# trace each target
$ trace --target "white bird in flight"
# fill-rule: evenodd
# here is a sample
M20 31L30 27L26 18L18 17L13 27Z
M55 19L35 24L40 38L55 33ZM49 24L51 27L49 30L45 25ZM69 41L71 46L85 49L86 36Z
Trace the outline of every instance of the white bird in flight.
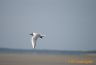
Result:
M40 33L33 33L29 35L32 35L32 40L31 38L32 43L32 47L35 48L36 46L37 39L40 38L42 39L45 35L41 35Z

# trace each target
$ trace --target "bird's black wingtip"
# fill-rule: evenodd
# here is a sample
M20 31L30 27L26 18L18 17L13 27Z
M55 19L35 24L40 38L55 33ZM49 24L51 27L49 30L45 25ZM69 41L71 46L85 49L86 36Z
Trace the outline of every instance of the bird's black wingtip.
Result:
M33 33L30 33L32 34L28 34L31 35L33 36Z

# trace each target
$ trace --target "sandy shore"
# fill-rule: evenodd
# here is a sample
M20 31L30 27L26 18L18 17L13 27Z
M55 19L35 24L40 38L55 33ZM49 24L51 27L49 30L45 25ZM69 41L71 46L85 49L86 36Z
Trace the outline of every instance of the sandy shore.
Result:
M96 54L89 54L85 55L87 54L81 55L56 55L48 54L50 55L46 54L37 54L23 53L0 53L0 65L88 65L86 64L91 65L96 65Z

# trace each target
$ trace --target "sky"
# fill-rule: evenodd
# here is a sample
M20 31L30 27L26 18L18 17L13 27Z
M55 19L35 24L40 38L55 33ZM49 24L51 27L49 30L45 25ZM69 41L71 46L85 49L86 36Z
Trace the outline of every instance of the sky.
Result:
M8 48L25 49L32 49L31 38L31 37L29 34L33 32L38 32L46 35L47 36L42 39L38 39L36 49L40 49L57 50L96 50L96 0L0 0L0 48Z

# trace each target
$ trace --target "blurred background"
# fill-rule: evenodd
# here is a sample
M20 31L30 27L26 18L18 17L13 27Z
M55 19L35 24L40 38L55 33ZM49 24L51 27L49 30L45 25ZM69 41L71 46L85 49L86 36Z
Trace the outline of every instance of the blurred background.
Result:
M36 49L40 49L57 50L96 50L96 0L0 0L0 48L7 48L24 49L32 49L31 41L31 37L29 34L33 32L38 32L46 35L46 37L41 40L39 39L37 43Z

